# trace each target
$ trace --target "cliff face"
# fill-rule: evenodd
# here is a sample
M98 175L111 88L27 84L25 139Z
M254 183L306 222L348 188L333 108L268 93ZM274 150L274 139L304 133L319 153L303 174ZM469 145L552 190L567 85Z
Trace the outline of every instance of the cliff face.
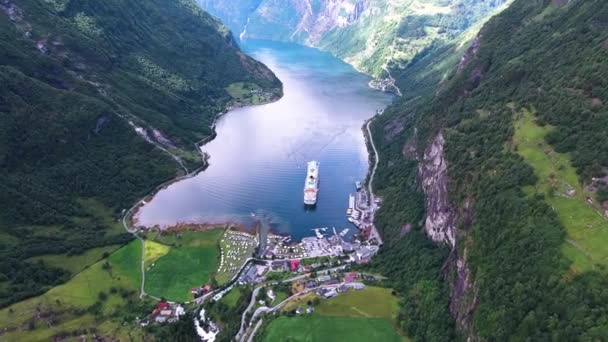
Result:
M219 0L198 0L202 7L218 17L224 22L237 34L244 38L254 38L289 41L310 45L328 51L352 64L358 69L376 76L387 77L387 69L404 67L418 53L434 43L453 39L480 21L510 0L423 0L241 0L227 2Z
M456 246L456 214L449 201L448 190L448 185L449 181L447 173L447 163L445 159L444 149L445 141L442 133L439 133L425 151L423 158L419 166L419 176L421 180L421 185L426 197L425 205L426 207L426 215L424 228L428 236L435 242L446 243L453 248Z
M449 194L448 162L445 155L445 140L443 133L439 132L424 151L422 158L419 162L418 173L422 189L425 195L425 208L426 216L424 220L424 230L429 238L440 244L448 245L451 250L450 254L443 267L442 273L449 285L450 299L450 311L460 331L469 332L474 311L477 300L477 290L473 283L473 277L470 271L466 256L466 249L462 248L463 252L461 256L456 244L463 243L457 240L457 224L459 220L459 213L451 201ZM464 210L463 228L468 229L473 222L472 210ZM471 209L471 202L467 201L464 207Z

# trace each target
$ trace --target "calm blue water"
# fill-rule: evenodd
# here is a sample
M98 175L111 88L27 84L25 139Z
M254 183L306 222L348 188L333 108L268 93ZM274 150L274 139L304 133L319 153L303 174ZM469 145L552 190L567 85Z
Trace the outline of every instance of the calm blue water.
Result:
M284 84L284 97L275 103L236 110L222 117L217 124L217 138L203 147L211 155L210 164L206 171L193 178L176 183L158 193L140 212L140 223L146 225L170 225L181 222L218 223L228 221L241 221L247 223L257 219L270 224L277 231L290 234L296 239L314 234L310 229L316 227L355 228L346 221L345 211L348 205L348 194L354 191L354 182L365 178L368 167L368 157L361 128L365 120L392 101L391 95L368 88L369 77L357 72L350 66L326 53L299 45L261 41L249 41L242 45L245 51L271 68ZM308 212L303 206L303 188L306 171L306 162L310 160L318 160L320 164L320 191L316 209Z

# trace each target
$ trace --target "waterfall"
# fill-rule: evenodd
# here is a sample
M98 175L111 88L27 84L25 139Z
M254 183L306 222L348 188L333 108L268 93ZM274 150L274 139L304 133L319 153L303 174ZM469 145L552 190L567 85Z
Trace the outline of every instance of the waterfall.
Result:
M248 25L250 21L250 16L249 18L248 16L247 21L243 28L243 31L240 33L239 38L242 41L244 39L247 32L247 25Z

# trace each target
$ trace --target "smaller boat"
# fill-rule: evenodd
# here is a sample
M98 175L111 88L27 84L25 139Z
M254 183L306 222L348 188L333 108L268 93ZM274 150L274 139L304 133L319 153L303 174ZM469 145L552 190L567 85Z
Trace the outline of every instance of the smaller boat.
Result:
M357 191L358 190L360 190L362 186L362 183L360 181L356 181L355 183Z

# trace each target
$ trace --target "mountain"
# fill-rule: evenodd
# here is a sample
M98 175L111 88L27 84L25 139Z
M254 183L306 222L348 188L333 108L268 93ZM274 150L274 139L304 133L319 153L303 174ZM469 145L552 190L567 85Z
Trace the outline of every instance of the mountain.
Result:
M232 31L244 38L254 38L296 42L316 47L329 52L353 65L358 69L377 77L388 77L387 69L401 68L408 64L415 55L432 44L453 39L510 1L504 0L338 0L239 0L233 1L211 0L199 0L203 8L218 17L230 27Z
M0 0L0 181L0 306L37 294L66 279L69 275L63 270L32 261L32 257L51 254L79 254L92 247L120 244L132 239L116 220L121 212L162 182L200 167L203 163L195 143L213 134L211 125L217 114L229 106L241 105L251 100L231 97L226 87L264 90L266 101L281 95L281 84L269 69L241 52L227 28L202 10L192 1L133 0L129 1Z
M431 47L394 76L404 96L373 121L372 132L381 158L374 182L384 202L377 219L387 245L372 267L391 276L391 283L404 297L400 324L415 341L446 341L460 336L472 340L603 340L608 334L608 311L605 302L608 297L607 250L603 247L608 238L608 135L607 85L608 79L608 6L601 0L516 0L504 11L486 23L465 50L457 44Z

